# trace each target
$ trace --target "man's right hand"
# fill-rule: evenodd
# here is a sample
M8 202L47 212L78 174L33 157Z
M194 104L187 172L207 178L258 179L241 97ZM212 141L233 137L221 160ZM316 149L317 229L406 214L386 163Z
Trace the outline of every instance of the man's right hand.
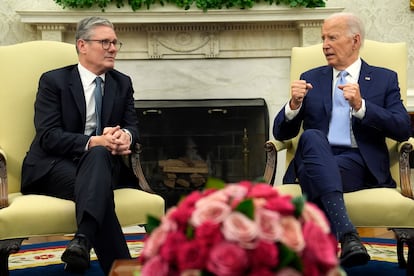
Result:
M313 88L312 84L308 83L304 80L296 80L292 82L291 87L291 100L289 101L289 105L292 110L294 110L298 109L301 105L303 101L304 97L305 97L309 90Z
M105 127L102 135L96 136L92 136L89 143L89 148L100 145L105 147L114 155L126 155L131 153L130 147L131 141L129 135L121 130L119 126L113 127Z

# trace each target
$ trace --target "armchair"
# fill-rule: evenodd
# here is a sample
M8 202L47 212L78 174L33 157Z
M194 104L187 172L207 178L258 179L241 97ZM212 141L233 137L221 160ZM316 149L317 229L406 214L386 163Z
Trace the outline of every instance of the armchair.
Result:
M67 43L48 41L33 41L13 45L0 47L0 58L2 62L0 68L0 190L0 275L9 275L8 266L8 258L10 254L18 251L23 240L30 237L70 234L76 232L75 206L72 201L41 195L21 195L20 190L21 165L35 132L33 123L34 109L34 101L40 74L48 70L78 62L75 46ZM164 201L160 196L153 194L142 172L139 157L140 147L136 145L135 152L130 156L129 160L139 181L142 190L127 188L116 190L115 195L116 212L122 226L141 225L145 224L148 213L159 218L164 214Z
M345 203L352 222L358 227L371 227L388 228L396 234L399 265L407 268L407 275L414 275L414 204L412 186L410 182L410 172L409 155L413 148L414 139L410 138L410 140L399 144L391 139L387 140L390 157L391 172L393 177L398 183L396 189L384 188L377 188L358 191L344 194ZM388 43L366 40L361 52L361 57L370 64L390 68L398 73L402 99L406 103L407 83L407 47L405 43ZM296 47L292 48L290 76L291 80L298 79L301 73L311 68L326 64L325 58L322 51L322 44L305 47ZM288 141L267 141L264 146L267 153L267 160L264 177L267 182L273 184L277 165L277 153L284 150L286 157L285 163L286 167L292 159L297 148L298 136ZM299 184L289 184L279 185L275 183L275 187L283 193L294 195L301 195L301 190ZM409 251L408 256L408 266L403 255L403 244L408 244Z

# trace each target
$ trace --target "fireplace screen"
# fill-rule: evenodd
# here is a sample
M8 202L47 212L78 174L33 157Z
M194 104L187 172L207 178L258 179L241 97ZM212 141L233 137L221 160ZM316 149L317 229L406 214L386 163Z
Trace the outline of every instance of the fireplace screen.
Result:
M219 178L229 183L244 180L254 180L262 176L265 168L265 154L263 146L268 137L268 131L269 127L267 106L263 99L210 99L208 100L140 100L135 102L139 123L140 138L143 148L141 160L144 173L151 187L166 199L168 205L174 204L179 197L197 189L202 189L208 177Z

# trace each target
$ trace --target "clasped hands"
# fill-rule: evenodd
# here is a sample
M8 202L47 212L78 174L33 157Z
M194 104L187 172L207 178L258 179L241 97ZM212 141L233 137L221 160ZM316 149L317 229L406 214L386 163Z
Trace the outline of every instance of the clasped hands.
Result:
M291 87L291 100L289 101L289 105L292 110L296 110L300 107L302 103L304 98L310 89L314 88L311 83L308 83L304 80L297 80L292 82ZM343 85L339 85L338 88L342 90L344 98L348 101L351 107L356 111L360 109L362 105L362 98L360 92L359 83L352 83L350 82Z
M121 129L119 125L114 127L105 127L102 135L98 136L92 136L90 142L89 147L92 147L100 145L106 148L114 155L127 155L131 153L130 147L131 143L131 138L129 134Z

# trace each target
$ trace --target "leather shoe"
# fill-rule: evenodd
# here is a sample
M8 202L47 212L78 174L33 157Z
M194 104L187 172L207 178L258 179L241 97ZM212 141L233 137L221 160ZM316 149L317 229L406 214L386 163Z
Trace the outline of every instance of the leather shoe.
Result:
M66 250L62 253L61 259L65 264L65 270L71 272L82 273L89 268L90 264L90 252L91 248L90 244L88 240L85 236L81 234L77 234L68 244Z
M341 240L341 249L340 262L341 266L346 267L351 267L355 266L364 265L371 259L364 245L362 244L358 235L356 232L345 233Z

